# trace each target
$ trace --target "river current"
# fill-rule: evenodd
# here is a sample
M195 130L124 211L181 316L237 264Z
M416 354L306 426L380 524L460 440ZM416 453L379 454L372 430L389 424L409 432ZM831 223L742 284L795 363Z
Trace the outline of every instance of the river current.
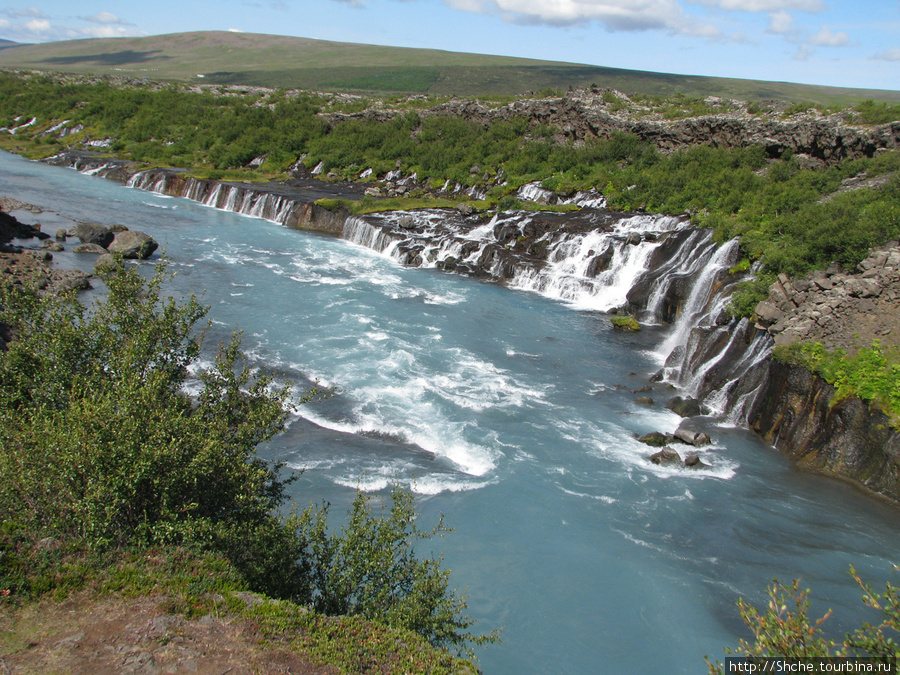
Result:
M300 406L287 431L260 451L304 473L290 488L297 507L327 499L337 520L358 488L384 492L394 480L415 490L423 528L434 524L441 513L455 532L433 542L482 630L501 627L503 643L477 651L485 673L704 673L703 656L723 658L722 648L749 636L734 605L740 596L760 606L771 578L799 579L812 590L814 612L835 611L826 626L835 637L875 616L864 607L848 571L851 564L875 587L900 580L891 568L900 558L896 528L898 510L837 481L799 473L781 455L746 431L712 422L713 447L701 455L709 469L660 468L647 462L653 450L635 440L643 432L674 430L680 420L661 405L640 405L635 393L660 366L658 350L668 334L663 326L628 335L612 331L607 316L529 293L430 269L406 268L387 257L343 240L290 230L279 225L125 187L104 179L0 154L0 194L44 207L45 214L15 214L51 233L78 220L124 225L153 235L170 261L172 295L198 294L210 308L210 348L239 327L250 361L296 383L298 396L315 380L339 390L333 398ZM89 270L95 256L55 253L57 265Z

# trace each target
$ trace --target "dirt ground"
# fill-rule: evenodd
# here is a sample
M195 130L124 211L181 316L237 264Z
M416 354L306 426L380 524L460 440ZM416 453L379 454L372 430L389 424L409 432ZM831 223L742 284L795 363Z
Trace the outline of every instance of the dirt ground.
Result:
M192 673L203 675L293 674L298 675L334 675L339 672L336 668L318 666L296 654L275 645L263 646L254 626L248 620L209 616L188 620L165 611L166 597L143 597L130 600L109 598L101 600L76 595L61 603L45 601L20 609L0 608L0 671L5 675L32 674L99 675L130 673L152 675Z

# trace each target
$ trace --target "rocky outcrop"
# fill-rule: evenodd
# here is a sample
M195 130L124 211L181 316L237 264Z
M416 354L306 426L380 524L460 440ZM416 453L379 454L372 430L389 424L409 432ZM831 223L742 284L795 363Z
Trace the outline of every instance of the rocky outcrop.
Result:
M804 468L855 482L874 492L900 501L900 434L881 411L856 398L836 399L834 388L804 368L770 360L767 383L748 419L749 427Z
M826 162L873 155L879 148L900 148L900 122L871 127L856 125L842 115L823 116L811 111L783 119L778 114L754 115L745 107L732 106L720 113L669 121L639 106L627 105L623 111L622 103L631 103L623 93L593 88L572 90L558 99L520 99L498 108L478 101L456 99L417 113L422 117L441 115L453 116L487 125L494 121L526 117L532 126L551 125L558 128L563 138L576 141L596 137L607 138L617 133L630 133L650 142L665 152L692 145L705 144L721 147L762 146L772 156L778 156L786 150L809 156L813 161ZM373 107L357 114L329 114L330 124L337 124L347 119L369 119L382 121L406 112Z
M854 273L844 272L839 265L832 265L827 271L816 271L801 279L793 280L782 274L769 290L769 298L756 307L757 324L773 336L776 344L787 344L799 341L821 342L830 350L840 348L852 353L858 348L870 346L875 339L886 345L900 345L900 313L896 310L900 302L900 244L894 243L873 250Z

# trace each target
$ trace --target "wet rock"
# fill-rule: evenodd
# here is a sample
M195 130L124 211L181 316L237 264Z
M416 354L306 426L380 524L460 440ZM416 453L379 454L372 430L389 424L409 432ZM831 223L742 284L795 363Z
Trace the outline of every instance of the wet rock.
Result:
M675 396L666 403L666 408L683 418L697 416L703 414L703 410L699 400L692 398L683 398L679 396Z
M690 453L685 456L684 462L684 466L687 468L698 469L709 468L709 465L703 462L700 458L698 453Z
M670 447L665 447L649 457L649 461L654 464L662 466L679 465L682 463L682 459L678 452Z
M677 439L687 444L699 447L710 444L711 440L710 436L706 433L695 428L685 420L676 430L673 435L675 439Z
M642 405L652 406L654 405L654 401L652 397L638 397L635 399L635 403Z
M638 438L639 442L655 447L664 447L673 440L673 436L657 431L653 431Z

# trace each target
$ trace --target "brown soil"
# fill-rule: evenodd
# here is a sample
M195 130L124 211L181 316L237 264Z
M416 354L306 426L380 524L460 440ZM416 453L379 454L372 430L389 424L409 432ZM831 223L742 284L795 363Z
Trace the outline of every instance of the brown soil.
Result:
M211 615L189 620L166 611L166 597L143 597L135 599L106 598L101 600L76 595L60 603L45 601L19 609L8 607L0 609L0 668L4 675L23 673L99 675L125 673L155 674L196 673L203 675L236 675L288 673L306 675L335 675L340 671L330 666L319 666L279 645L264 644L250 620Z

